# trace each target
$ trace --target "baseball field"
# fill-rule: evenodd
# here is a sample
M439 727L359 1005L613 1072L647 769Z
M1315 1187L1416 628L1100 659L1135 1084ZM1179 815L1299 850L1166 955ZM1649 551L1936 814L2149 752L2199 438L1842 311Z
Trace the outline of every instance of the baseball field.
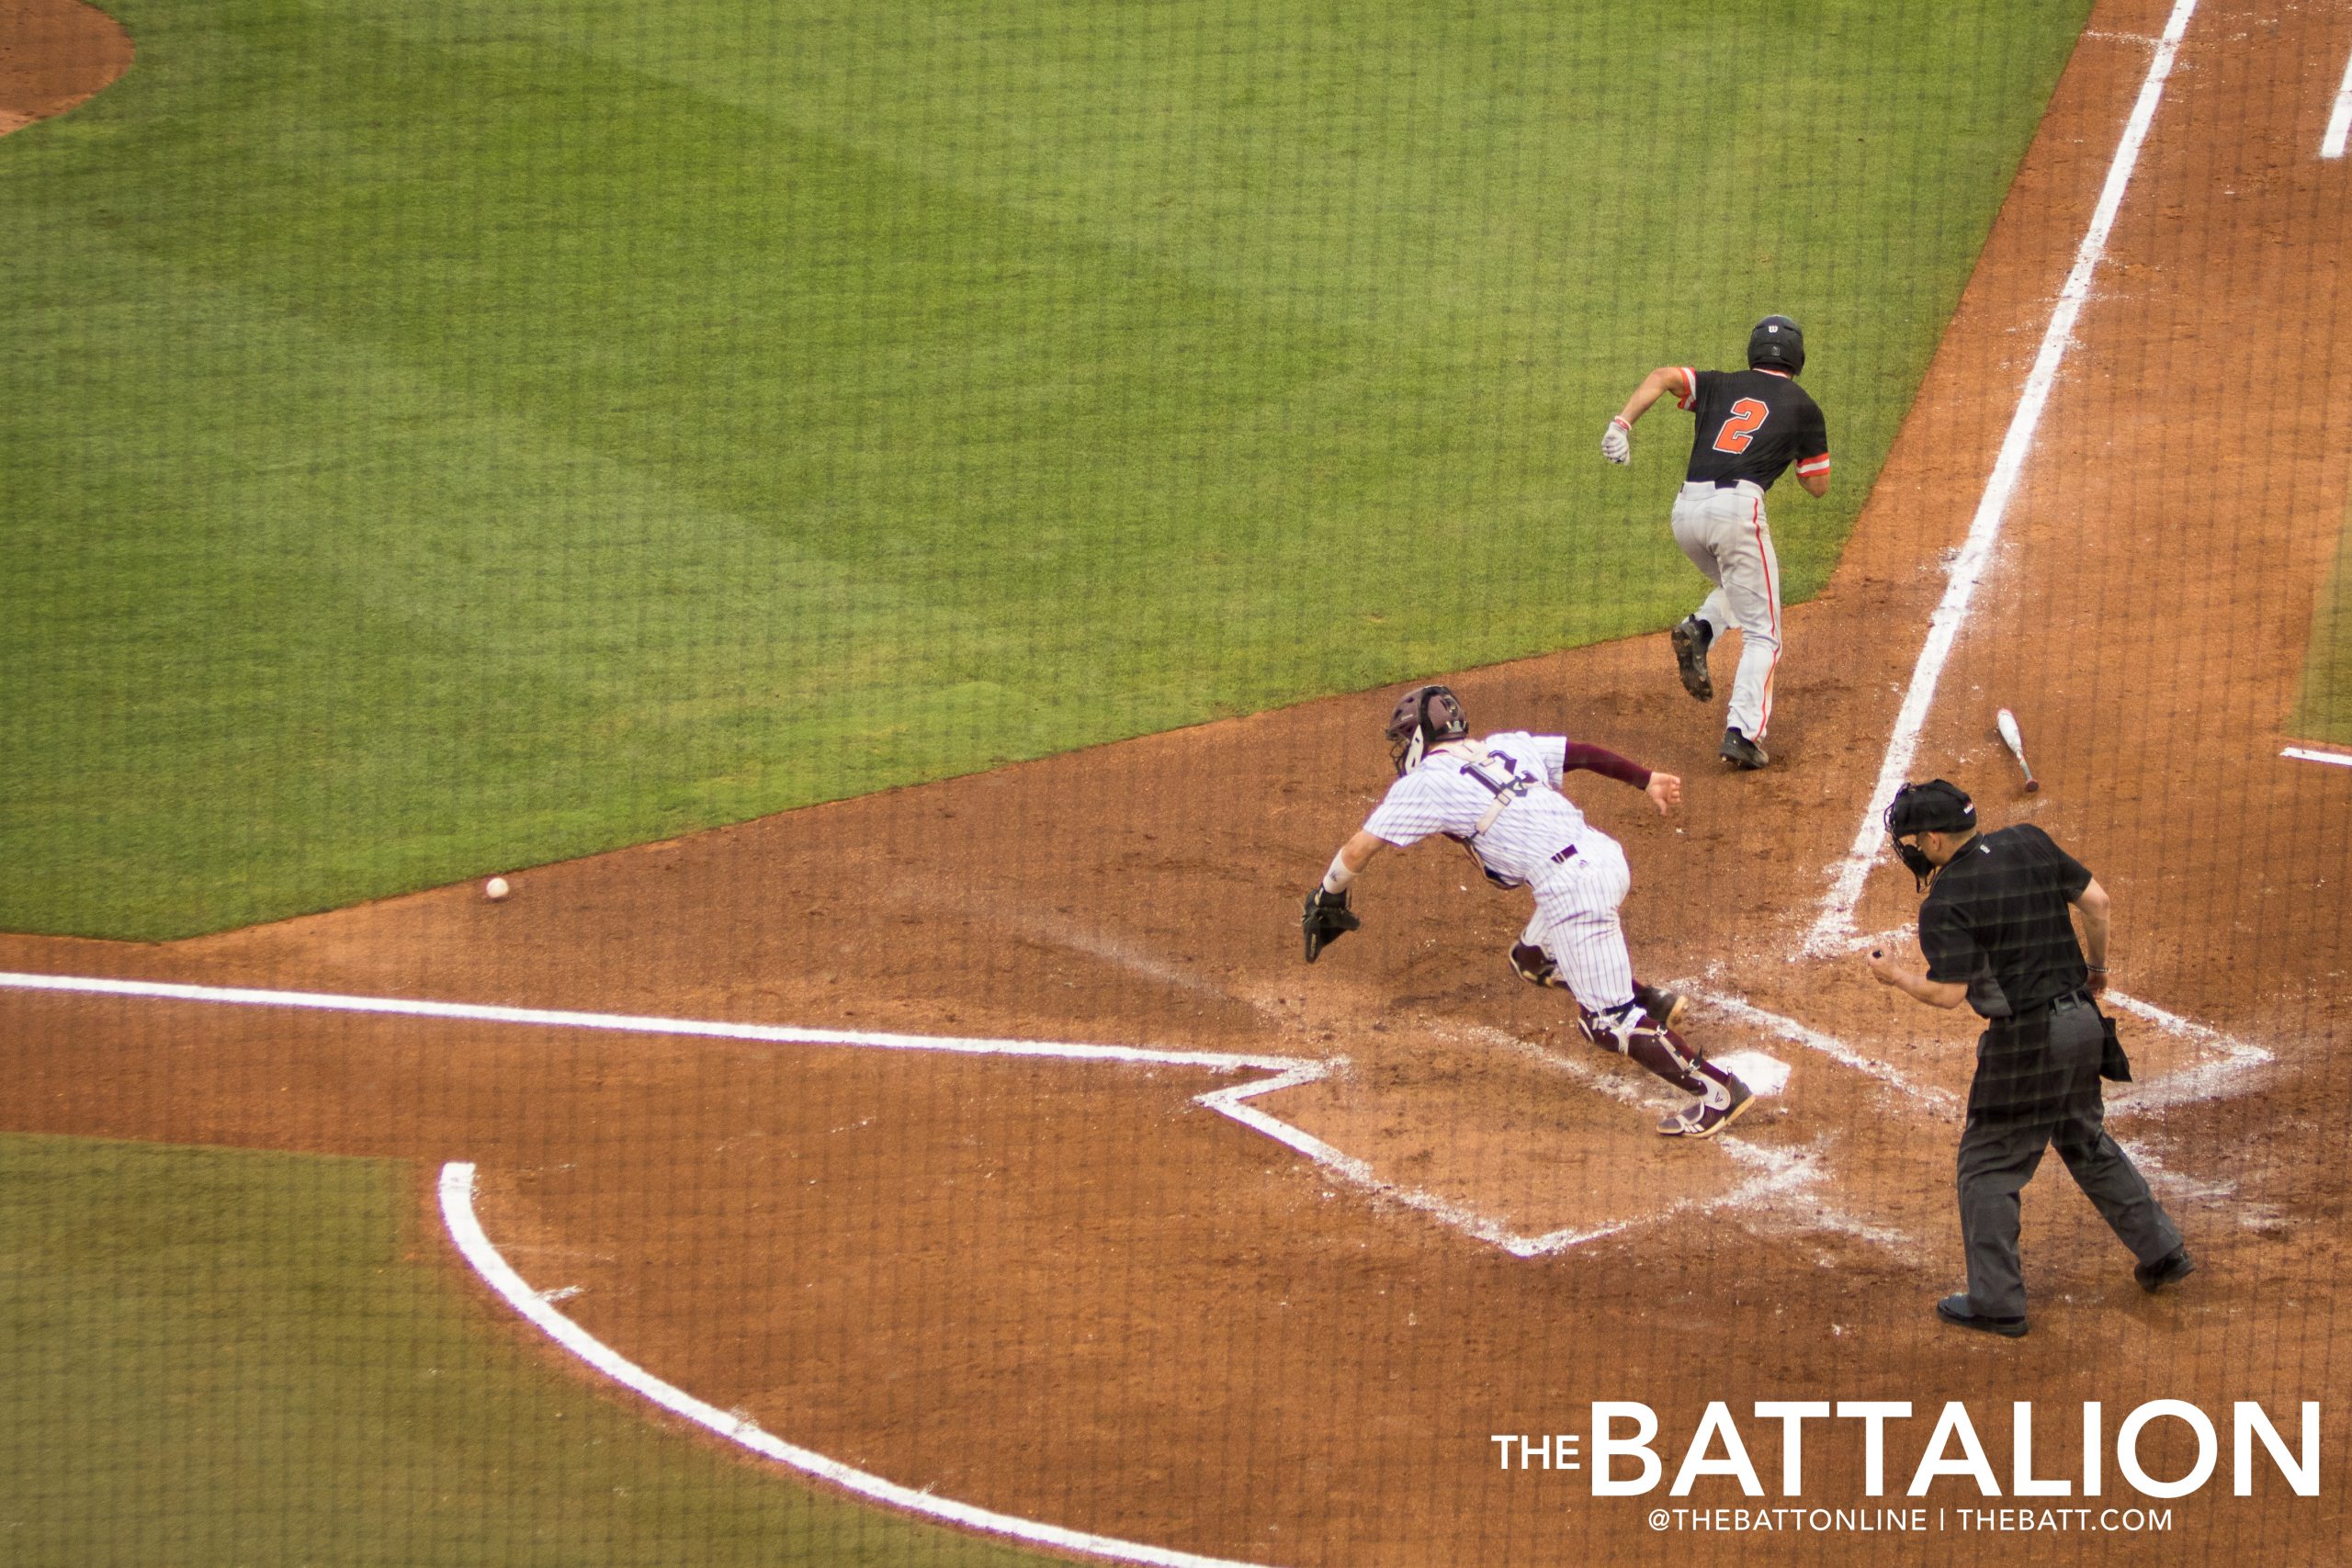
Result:
M2345 976L2352 952L2352 457L2332 412L2352 397L2351 12L2210 0L1718 6L542 4L0 0L0 189L10 378L0 433L0 1558L28 1562L966 1563L2334 1562L2345 1535ZM2201 1264L2154 1296L2052 1163L2024 1198L2030 1337L1958 1334L1927 1310L1962 1278L1951 1178L1974 1032L1871 984L1863 951L1908 944L1917 895L1872 829L1894 783L1935 775L2065 842L2115 897L2114 1015L2139 1069L2109 1111ZM1561 995L1521 986L1502 959L1527 912L1449 852L1384 860L1355 894L1363 931L1303 966L1297 903L1390 781L1379 730L1399 687L1447 680L1476 728L1566 731L1684 778L1674 817L1589 773L1568 792L1628 852L1635 968L1692 998L1687 1034L1766 1091L1733 1134L1659 1140L1652 1079L1581 1042ZM1838 466L1827 497L1770 496L1787 617L1766 771L1729 772L1665 641L1704 589L1666 527L1689 433L1668 402L1606 464L1601 428L1653 366L1731 365L1763 312L1801 320ZM1608 1493L1601 1405L1649 1413L1653 1485ZM2019 716L2040 792L1992 733L1999 707ZM1820 1404L1801 1446L1765 1403Z

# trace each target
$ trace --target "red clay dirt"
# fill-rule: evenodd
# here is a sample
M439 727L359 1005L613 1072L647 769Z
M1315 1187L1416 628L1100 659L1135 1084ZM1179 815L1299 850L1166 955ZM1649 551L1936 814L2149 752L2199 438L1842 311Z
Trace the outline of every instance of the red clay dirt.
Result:
M1543 1562L2324 1562L2350 1531L2336 1481L2348 1419L2331 1374L2346 1347L2342 1035L2351 773L2278 758L2352 461L2330 412L2352 400L2351 172L2315 156L2352 13L2208 4L2198 13L1913 772L1962 782L1994 821L2036 819L2083 856L2118 899L2117 987L2274 1055L2203 1099L2185 1092L2222 1047L2126 1020L2143 1082L2180 1095L2118 1116L2205 1266L2177 1292L2143 1297L2121 1253L2054 1168L2025 1200L2034 1335L2013 1344L1939 1329L1927 1308L1962 1278L1949 1180L1972 1031L1874 987L1855 959L1793 956L1861 816L1910 670L2143 76L2165 6L2109 0L2084 36L1831 589L1791 615L1769 772L1731 776L1712 760L1721 717L1683 696L1661 637L1467 673L1455 682L1477 728L1566 728L1687 776L1688 810L1661 823L1636 792L1589 780L1575 791L1636 869L1626 921L1643 971L1797 1020L1914 1086L1905 1090L1708 1003L1690 1032L1711 1050L1768 1050L1795 1075L1730 1145L1668 1145L1589 1079L1643 1089L1636 1072L1575 1042L1559 1000L1512 980L1502 953L1526 912L1433 849L1382 861L1358 895L1366 929L1303 967L1295 901L1385 786L1384 694L1339 698L524 873L503 906L459 887L159 948L0 937L0 967L886 1030L1347 1057L1345 1071L1255 1102L1408 1187L1521 1232L1624 1227L1553 1256L1523 1260L1317 1167L1192 1100L1231 1080L1199 1069L781 1046L9 993L0 1000L0 1070L11 1128L480 1162L486 1228L534 1286L579 1286L566 1312L658 1374L798 1444L984 1507L1197 1552L1296 1565ZM2052 1415L2042 1451L2068 1456L2079 1402L2186 1398L2226 1417L2229 1400L2324 1401L2323 1495L2230 1496L2228 1465L2157 1534L1656 1534L1649 1498L1595 1498L1584 1474L1499 1470L1489 1434L1584 1430L1592 1399L1657 1406L1670 1472L1707 1400L1965 1398L2006 1482L2012 1397ZM1890 1497L1865 1498L1854 1425L1807 1431L1807 1506L1899 1505L1926 1427L1889 1441ZM1872 874L1859 929L1905 926L1914 899L1893 863ZM2027 798L1991 728L1998 705L2018 711L2045 789ZM1776 1425L1742 1423L1768 1489L1780 1474ZM1661 548L1671 465L1652 443ZM2144 1449L2159 1476L2187 1467L2179 1443ZM1947 1480L1928 1506L1993 1506ZM1748 1502L1714 1478L1691 1501Z
M117 80L131 63L133 50L130 37L115 19L78 0L0 0L0 135L67 111Z

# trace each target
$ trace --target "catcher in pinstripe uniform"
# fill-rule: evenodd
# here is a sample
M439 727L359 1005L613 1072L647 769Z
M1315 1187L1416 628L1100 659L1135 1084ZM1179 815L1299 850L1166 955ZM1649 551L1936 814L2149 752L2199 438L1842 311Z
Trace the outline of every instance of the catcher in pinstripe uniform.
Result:
M1686 1003L1680 995L1636 982L1618 911L1631 886L1623 850L1558 791L1566 773L1589 770L1644 790L1662 815L1680 801L1680 779L1648 770L1599 747L1516 730L1473 740L1461 705L1448 687L1426 684L1399 699L1386 730L1398 778L1362 829L1337 852L1321 885L1307 894L1302 916L1306 962L1314 963L1324 946L1362 924L1350 907L1349 887L1376 853L1440 833L1464 845L1489 881L1504 888L1530 887L1536 910L1510 955L1514 971L1532 983L1566 988L1575 999L1580 1029L1594 1044L1626 1055L1696 1099L1658 1124L1665 1136L1706 1138L1742 1114L1753 1097L1736 1076L1702 1059L1673 1028Z

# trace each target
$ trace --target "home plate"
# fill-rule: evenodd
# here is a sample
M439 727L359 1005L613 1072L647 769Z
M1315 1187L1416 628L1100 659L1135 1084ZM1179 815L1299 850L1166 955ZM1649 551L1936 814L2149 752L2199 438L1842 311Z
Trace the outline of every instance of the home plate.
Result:
M1757 1097L1774 1096L1784 1090L1792 1071L1787 1063L1757 1050L1741 1050L1724 1054L1710 1054L1707 1060L1736 1075Z

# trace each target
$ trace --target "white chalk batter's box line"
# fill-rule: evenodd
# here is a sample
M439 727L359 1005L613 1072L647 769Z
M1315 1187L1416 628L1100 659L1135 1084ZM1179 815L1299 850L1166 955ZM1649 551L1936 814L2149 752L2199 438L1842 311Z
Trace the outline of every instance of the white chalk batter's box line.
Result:
M1355 1189L1401 1205L1518 1258L1541 1258L1688 1213L1751 1206L1815 1185L1823 1176L1818 1150L1770 1150L1725 1134L1711 1141L1722 1156L1749 1169L1748 1179L1713 1201L1677 1200L1639 1214L1593 1226L1526 1234L1453 1198L1384 1179L1373 1165L1248 1102L1345 1073L1347 1056L1310 1059L1279 1055L1191 1051L1060 1042L866 1032L330 993L0 972L0 988L61 993L792 1044L1199 1067L1216 1072L1256 1071L1271 1076L1196 1095L1195 1102L1287 1147ZM2130 998L2110 993L2110 1000L2213 1052L2215 1059L2145 1086L2116 1111L2182 1104L2234 1092L2270 1054ZM1935 1112L1949 1112L1958 1101L1948 1090L1913 1084L1899 1071L1817 1030L1728 996L1690 989L1695 998L1893 1088ZM1578 1077L1586 1086L1632 1103L1649 1103L1638 1089L1499 1031L1477 1029L1471 1033L1486 1043L1536 1055ZM1761 1052L1719 1057L1769 1096L1789 1077L1785 1065ZM1822 1228L1860 1235L1871 1229L1824 1207Z

